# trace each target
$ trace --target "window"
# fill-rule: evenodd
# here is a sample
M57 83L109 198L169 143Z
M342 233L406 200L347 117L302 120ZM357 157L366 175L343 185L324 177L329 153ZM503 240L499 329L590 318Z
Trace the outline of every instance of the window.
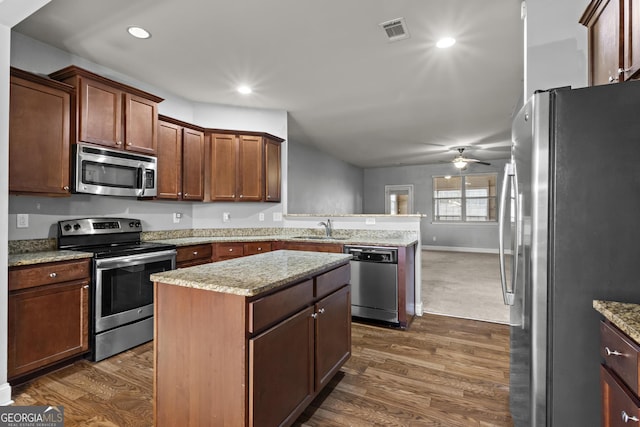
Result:
M497 173L481 174L454 176L443 176L433 177L433 217L435 222L493 222L497 221L496 196L496 189Z

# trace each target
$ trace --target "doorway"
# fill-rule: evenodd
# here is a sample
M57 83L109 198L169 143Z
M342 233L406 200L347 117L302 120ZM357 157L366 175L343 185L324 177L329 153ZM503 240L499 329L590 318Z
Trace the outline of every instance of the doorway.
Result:
M413 184L409 185L385 185L385 214L394 215L407 215L413 213Z

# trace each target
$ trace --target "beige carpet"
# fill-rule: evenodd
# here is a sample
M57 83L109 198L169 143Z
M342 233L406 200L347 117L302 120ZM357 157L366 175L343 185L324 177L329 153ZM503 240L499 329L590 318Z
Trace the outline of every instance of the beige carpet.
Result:
M424 312L497 323L509 324L509 309L503 302L499 273L498 255L492 254L438 251L422 250L422 298Z

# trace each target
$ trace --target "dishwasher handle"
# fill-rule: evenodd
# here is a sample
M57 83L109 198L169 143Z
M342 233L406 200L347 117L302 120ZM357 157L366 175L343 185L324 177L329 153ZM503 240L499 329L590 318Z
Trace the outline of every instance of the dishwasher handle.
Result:
M397 250L398 249L365 247L351 247L345 246L344 252L353 256L352 261L363 262L397 264Z

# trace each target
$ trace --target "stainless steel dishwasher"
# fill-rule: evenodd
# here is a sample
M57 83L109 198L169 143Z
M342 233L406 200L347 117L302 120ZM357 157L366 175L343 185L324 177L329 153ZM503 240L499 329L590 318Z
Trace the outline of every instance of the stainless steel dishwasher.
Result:
M397 249L384 247L360 246L345 245L344 252L352 255L351 266L351 299L352 317L375 320L395 324L399 324L398 309L398 272Z

